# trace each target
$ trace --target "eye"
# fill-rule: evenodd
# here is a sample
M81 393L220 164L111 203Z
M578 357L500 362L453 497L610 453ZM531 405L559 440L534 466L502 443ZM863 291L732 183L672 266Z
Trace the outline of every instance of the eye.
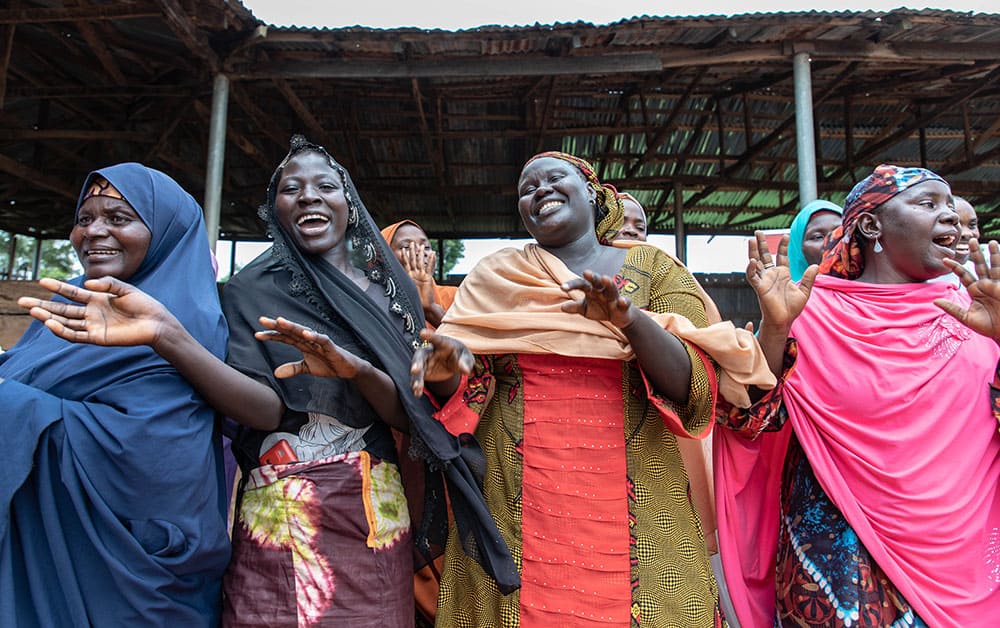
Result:
M80 226L86 226L90 225L93 221L93 217L89 215L85 215L81 214L77 218L76 224Z
M520 190L520 196L526 196L534 193L538 189L534 186L526 186Z
M109 217L108 222L113 225L120 226L125 225L131 223L133 219L131 217L124 214L114 214Z

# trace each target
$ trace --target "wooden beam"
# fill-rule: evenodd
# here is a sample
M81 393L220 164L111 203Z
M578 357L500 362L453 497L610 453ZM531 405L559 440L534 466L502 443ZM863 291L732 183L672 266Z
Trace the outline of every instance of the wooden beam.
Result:
M703 69L695 75L689 83L664 122L659 128L651 141L648 141L644 154L629 167L628 176L634 175L642 164L654 153L658 150L661 144L673 130L673 125L681 111L705 75L707 70Z
M439 151L432 139L423 104L423 98L418 79L414 78L411 82L413 96L419 115L421 134L429 160L440 190L443 193L448 186L443 155ZM458 228L457 224L452 199L450 195L443 194L446 213L451 217L453 228Z
M124 131L116 131L97 129L9 129L0 129L0 141L7 141L28 140L32 141L43 140L89 140L93 141L118 140L129 142L146 143L151 141L148 135L140 132Z
M227 125L226 134L228 140L232 142L245 154L266 171L274 165L265 157L254 143L231 125ZM211 117L211 109L200 100L194 100L194 107L197 114L207 123Z
M915 130L926 126L941 116L952 111L957 106L969 99L987 87L992 86L1000 77L1000 65L976 83L953 95L927 112L917 116L912 123L904 126L879 141L867 143L854 157L854 162L864 161L874 156L884 149L911 135ZM833 178L840 178L847 169L841 168L834 173Z
M137 3L112 3L108 4L89 4L85 7L57 8L32 8L0 10L0 24L35 24L51 22L74 22L82 20L93 21L104 21L108 20L150 18L161 17L162 13L148 4L137 6Z
M4 155L0 154L0 170L25 181L33 188L39 188L53 192L74 201L78 198L77 191L66 187L61 181L51 179L45 174L22 164L17 160Z
M293 61L275 60L269 63L247 64L234 64L232 75L233 79L316 78L368 78L391 79L434 78L487 78L511 76L605 75L610 74L660 72L664 67L658 55L644 53L631 54L611 54L582 57L533 57L517 56L438 59L396 62L361 59L327 59L309 62L300 58Z
M118 66L113 54L104 43L105 37L97 32L95 26L88 22L80 21L74 24L79 30L93 53L97 58L100 64L117 85L123 85L127 83L126 79Z
M157 4L161 7L163 16L171 29L188 49L197 57L206 62L213 74L218 73L221 67L220 59L208 42L207 36L194 25L188 15L176 0L156 0Z
M300 120L306 127L311 137L309 138L315 143L326 146L329 139L325 130L310 110L287 81L283 78L274 78L273 82Z
M279 130L274 123L273 117L267 115L259 109L253 99L248 93L243 84L235 82L230 85L230 95L247 116L255 127L266 135L283 151L287 151L288 147L289 136L287 132Z

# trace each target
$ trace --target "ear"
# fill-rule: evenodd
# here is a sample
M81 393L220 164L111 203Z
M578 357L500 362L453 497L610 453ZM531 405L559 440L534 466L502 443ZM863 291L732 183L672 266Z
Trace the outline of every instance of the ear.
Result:
M881 236L881 223L877 215L870 212L862 212L859 216L857 226L858 231L869 241L873 241Z

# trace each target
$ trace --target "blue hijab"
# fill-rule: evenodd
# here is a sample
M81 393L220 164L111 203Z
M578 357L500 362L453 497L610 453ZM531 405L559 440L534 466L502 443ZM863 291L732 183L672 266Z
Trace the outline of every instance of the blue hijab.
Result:
M818 199L810 202L801 209L794 219L791 226L788 248L788 254L791 277L793 281L800 281L802 276L809 265L802 252L802 247L806 228L813 215L823 211L832 212L838 215L842 215L843 211L841 207L829 201Z
M229 555L219 446L213 412L176 370L148 347L104 347L63 341L35 320L14 348L0 356L0 391L6 410L0 417L6 440L5 460L0 473L0 626L140 625L207 626L218 624L221 580ZM201 209L195 200L165 173L127 162L90 173L84 191L97 175L109 181L140 216L152 234L146 257L129 281L164 304L196 339L218 357L223 358L228 332L220 308ZM80 286L83 276L70 282Z

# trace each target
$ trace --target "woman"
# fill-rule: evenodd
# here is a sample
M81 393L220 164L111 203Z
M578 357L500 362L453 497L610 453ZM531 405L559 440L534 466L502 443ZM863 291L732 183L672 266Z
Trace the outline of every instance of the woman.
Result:
M830 236L821 267L807 269L800 284L791 282L783 249L774 264L761 234L752 243L747 275L760 300L763 316L759 339L780 384L747 411L732 411L715 439L729 448L715 452L721 547L730 591L743 625L834 626L991 626L1000 615L997 532L1000 528L1000 443L995 375L1000 349L1000 299L1000 251L993 242L989 266L973 244L980 281L954 263L959 224L949 186L938 175L923 169L882 165L852 189L845 206L842 225ZM950 270L960 273L969 292L932 280Z
M622 209L612 188L601 185L588 163L563 152L536 155L524 166L518 184L520 217L536 242L522 250L506 249L482 260L464 282L437 335L423 332L430 344L415 355L414 386L455 373L438 363L470 349L477 356L473 372L437 415L444 425L466 442L480 442L486 458L485 489L490 510L519 561L523 585L518 594L502 596L458 545L455 533L449 538L439 600L438 625L453 627L590 625L593 620L616 626L721 626L717 589L674 436L697 437L709 428L718 382L715 363L695 342L706 348L746 380L772 381L760 362L753 370L756 346L748 333L725 325L705 330L705 311L692 276L655 247L616 248L604 245L620 226ZM662 315L656 321L639 308Z
M842 208L829 201L818 199L805 204L791 223L788 246L789 269L793 281L800 281L804 272L809 265L819 264L822 256L824 241L827 235L841 224Z
M246 479L233 538L233 559L226 576L223 624L231 626L296 626L300 625L407 626L414 622L410 523L389 427L411 431L415 450L448 475L449 496L470 547L506 592L518 584L512 561L490 518L457 442L432 420L430 402L409 395L409 361L423 324L415 291L384 243L345 170L322 148L296 135L290 151L272 176L262 211L275 245L234 276L223 292L224 309L230 326L228 365L200 351L168 312L129 286L119 283L104 290L119 296L113 300L85 294L92 311L86 327L93 335L152 345L198 385L216 408L242 425L233 445ZM420 550L431 551L426 539L448 520L440 508L425 511ZM301 324L257 316L263 307L297 319ZM430 503L443 507L443 486L428 484ZM118 318L106 312L125 295L131 300L119 307ZM254 333L257 322L266 329Z
M381 230L381 234L395 255L417 287L426 321L433 329L439 325L445 313L453 302L458 287L438 285L434 280L433 275L437 257L426 234L419 225L410 220L403 220Z
M215 626L219 621L221 581L229 556L220 449L214 413L181 375L148 347L100 347L66 341L35 320L16 345L0 357L6 450L0 500L0 626L138 625ZM44 287L74 292L85 278L92 283L105 276L131 281L160 300L211 354L225 355L226 330L219 303L200 206L168 176L138 164L125 162L89 174L78 203L70 238L86 274L68 284L42 279ZM49 302L24 297L18 301L41 321L69 307L65 301Z

